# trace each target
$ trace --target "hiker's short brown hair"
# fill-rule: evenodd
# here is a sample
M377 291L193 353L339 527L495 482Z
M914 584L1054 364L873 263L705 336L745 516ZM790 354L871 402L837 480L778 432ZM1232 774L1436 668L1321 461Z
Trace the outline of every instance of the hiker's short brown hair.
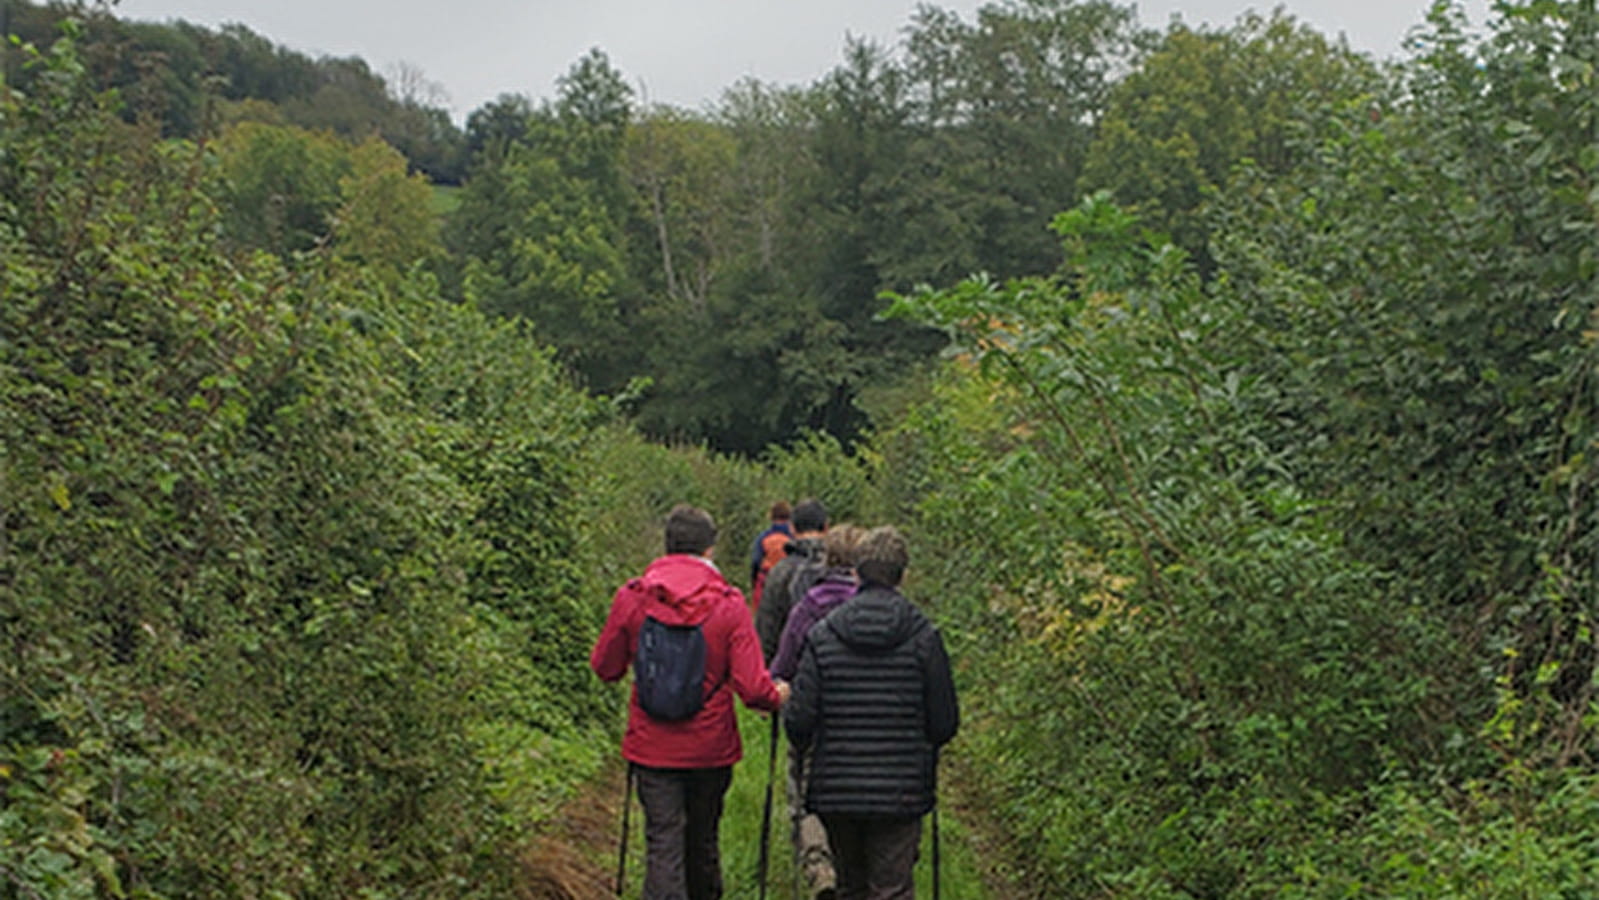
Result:
M898 587L908 563L908 548L903 536L894 526L880 526L867 531L861 539L857 549L856 569L863 582L869 582L890 587Z
M678 504L667 514L665 525L665 547L667 554L678 553L703 554L716 543L717 529L712 516L704 510L687 504Z
M858 547L865 530L846 522L830 527L822 539L825 565L830 568L852 568L857 564Z

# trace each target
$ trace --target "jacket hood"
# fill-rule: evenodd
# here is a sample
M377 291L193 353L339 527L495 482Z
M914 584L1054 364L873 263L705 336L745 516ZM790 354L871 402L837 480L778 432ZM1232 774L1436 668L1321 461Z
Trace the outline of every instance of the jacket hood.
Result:
M804 602L820 609L830 609L856 594L859 588L856 582L849 574L847 570L831 570L819 579L806 594Z
M925 615L896 592L879 587L863 588L850 602L842 604L827 617L826 623L849 648L864 653L878 653L890 651L900 646L929 624Z
M669 554L653 560L639 580L652 600L652 613L667 624L688 624L700 621L707 617L716 601L724 595L728 585L719 570L708 558L692 554Z

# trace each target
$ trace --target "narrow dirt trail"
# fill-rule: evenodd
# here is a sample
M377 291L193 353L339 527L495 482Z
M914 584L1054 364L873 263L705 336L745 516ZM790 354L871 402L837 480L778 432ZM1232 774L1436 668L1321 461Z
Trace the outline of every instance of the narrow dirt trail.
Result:
M603 900L613 898L625 770L618 756L583 788L522 855L526 880L519 900ZM947 779L941 795L942 864L941 900L1015 900L1035 895L1009 877L1004 850L1011 843L984 814L982 805L961 791L960 772L974 763L959 757L960 748L956 745L942 767ZM740 710L746 757L736 768L723 820L721 840L727 900L758 897L754 874L767 765L766 718ZM767 896L773 900L791 900L797 895L787 855L786 812L781 789L776 792L772 834L772 867ZM642 813L634 800L631 813L625 897L637 897L642 875ZM924 834L923 858L918 864L918 896L931 897L930 834Z

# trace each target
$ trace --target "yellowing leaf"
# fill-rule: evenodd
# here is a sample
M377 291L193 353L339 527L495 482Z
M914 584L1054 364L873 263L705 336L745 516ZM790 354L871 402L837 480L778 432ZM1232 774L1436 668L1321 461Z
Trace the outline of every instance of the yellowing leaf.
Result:
M58 507L63 511L70 511L72 504L68 486L63 482L59 482L50 489L50 495Z

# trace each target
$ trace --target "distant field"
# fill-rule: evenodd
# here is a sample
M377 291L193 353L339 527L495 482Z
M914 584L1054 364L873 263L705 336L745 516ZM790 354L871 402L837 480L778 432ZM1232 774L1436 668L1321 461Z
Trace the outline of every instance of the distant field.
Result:
M460 205L460 187L451 185L440 185L436 184L431 186L433 190L431 208L434 215L441 218L453 212Z

